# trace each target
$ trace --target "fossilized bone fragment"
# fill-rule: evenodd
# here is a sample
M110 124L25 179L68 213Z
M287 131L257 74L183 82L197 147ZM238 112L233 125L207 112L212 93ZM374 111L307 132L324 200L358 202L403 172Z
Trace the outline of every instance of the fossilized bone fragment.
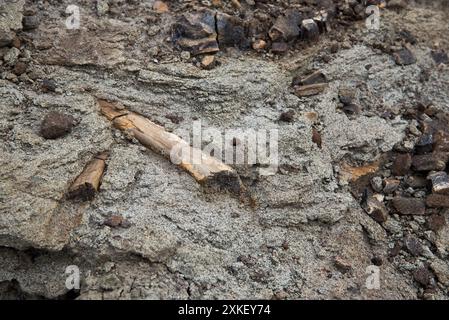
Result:
M68 198L72 199L77 198L84 200L92 199L99 190L99 188L106 164L106 161L108 157L108 152L102 152L94 157L85 167L81 173L75 180L70 187L68 191Z
M165 130L163 127L136 113L118 108L113 104L104 100L98 100L100 108L102 114L111 121L115 127L130 134L146 147L163 155L189 173L202 185L210 189L231 191L232 193L239 194L242 190L242 183L236 171L216 158L209 155L196 148L191 147L187 142L178 136Z

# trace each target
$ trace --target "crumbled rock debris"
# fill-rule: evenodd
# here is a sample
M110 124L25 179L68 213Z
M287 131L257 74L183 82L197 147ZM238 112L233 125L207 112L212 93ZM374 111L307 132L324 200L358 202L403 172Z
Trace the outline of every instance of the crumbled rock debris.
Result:
M80 32L63 28L69 1L41 1L19 0L0 3L0 196L0 297L30 298L127 299L331 299L447 299L449 224L449 195L445 191L449 147L447 73L449 42L447 31L447 9L437 0L433 6L402 1L368 1L381 9L381 28L375 32L366 29L366 1L149 1L78 1L82 14ZM207 128L277 129L279 134L279 166L271 169L262 163L234 167L238 175L222 178L211 192L156 153L141 147L132 136L112 128L98 112L97 98L113 101L187 138L196 119ZM99 192L87 202L69 201L65 196L71 183L98 150L111 150ZM72 297L65 287L64 269L75 262L85 276L81 290ZM369 290L363 286L368 265L381 266L382 290ZM48 123L48 139L42 139L41 120L48 114L62 111L65 115ZM222 189L245 191L247 202ZM293 111L292 122L279 121L281 113ZM246 144L245 138L232 139L235 150Z

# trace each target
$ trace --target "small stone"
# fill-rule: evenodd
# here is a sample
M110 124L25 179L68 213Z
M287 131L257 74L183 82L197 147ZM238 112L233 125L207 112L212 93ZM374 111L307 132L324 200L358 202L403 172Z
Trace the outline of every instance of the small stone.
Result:
M36 16L24 16L22 21L23 29L24 30L26 31L33 30L39 27L39 18Z
M245 30L245 25L243 20L237 17L220 12L216 14L215 21L216 28L218 35L217 40L220 46L237 46L240 48L247 48L250 44L249 40L246 35Z
M97 15L101 17L107 14L109 10L109 5L107 0L97 0L96 3L96 7Z
M400 181L396 179L386 179L385 182L385 186L383 190L384 193L387 194L391 194L397 190L400 184Z
M424 215L425 213L425 204L423 200L421 199L412 198L400 197L397 197L393 198L392 203L394 207L400 214L405 215Z
M363 209L376 221L380 223L386 222L388 218L388 211L384 204L373 196L368 196L365 201L362 205Z
M0 48L7 46L9 46L12 42L14 38L15 34L13 32L9 32L1 30L0 31Z
M337 269L338 270L342 273L344 274L349 272L353 269L352 268L351 264L347 261L340 257L335 257L334 260L334 264Z
M296 38L300 35L300 31L299 24L302 18L300 12L294 9L289 9L291 10L287 10L285 14L278 17L274 24L268 33L272 41L290 41Z
M431 194L427 197L426 202L427 206L428 206L432 208L449 208L449 195L435 194Z
M383 261L382 257L376 256L374 256L371 260L371 261L373 264L373 265L377 266L381 266L383 265Z
M404 153L406 154L398 154L395 159L392 166L391 170L393 175L398 176L403 176L407 174L410 170L412 162L412 158L410 154L408 153Z
M449 265L445 262L441 260L434 260L430 265L430 267L436 276L439 282L442 284L447 287L449 286Z
M153 5L153 9L155 12L160 14L163 13L169 12L169 10L168 6L165 2L161 1L155 1Z
M417 60L416 59L415 55L407 48L402 48L402 49L394 53L393 54L396 64L401 65L410 65L416 63Z
M446 224L446 220L444 216L436 214L434 214L430 216L427 221L427 225L429 228L430 229L436 232L437 232L443 228Z
M255 40L252 44L252 48L257 51L264 50L266 47L266 41L265 41L261 39L257 39L259 40Z
M341 87L340 89L339 87L338 95L340 102L346 105L350 104L355 100L356 94L356 90L352 89L354 88L345 87Z
M56 82L54 80L50 79L44 79L41 86L43 92L55 92L57 88Z
M408 187L415 188L422 188L427 186L428 185L428 181L426 178L418 176L410 176L406 178L405 183Z
M342 110L346 115L351 116L360 114L362 110L361 111L361 107L357 104L352 103L343 106Z
M63 114L58 112L51 112L46 115L41 124L40 134L46 139L56 139L70 133L74 124L74 119L72 116Z
M319 83L315 84L299 86L295 86L294 89L294 93L299 97L304 97L316 95L322 92L328 87L328 83Z
M191 57L191 55L189 51L182 51L180 55L182 60L186 61L190 59Z
M201 67L204 69L209 70L213 68L214 68L215 64L215 57L212 55L206 55L202 58L201 63Z
M317 24L313 19L306 19L302 21L301 26L302 33L304 38L308 40L317 40L320 34L318 25Z
M271 52L277 54L283 54L287 52L288 50L288 44L284 42L273 42L271 48Z
M433 134L431 133L425 133L421 135L421 136L418 140L415 146L415 150L417 154L422 154L431 152L433 148L434 138Z
M292 81L292 86L302 86L306 85L317 84L326 83L327 79L325 75L323 74L321 70L317 70L310 74L304 77L305 76L295 76Z
M383 181L381 177L377 176L371 179L371 185L373 189L375 192L379 192L382 191L383 187Z
M116 228L121 227L126 228L130 226L130 224L123 216L119 215L113 215L104 221L104 225L108 226L112 228Z
M320 133L314 128L312 128L312 142L316 144L321 150L322 147L322 138Z
M285 112L282 112L279 119L279 120L284 122L288 122L290 123L294 121L295 114L294 110L289 110Z
M184 118L175 114L169 114L165 116L168 119L173 123L176 124L178 124L184 120Z
M441 50L439 51L431 51L431 55L436 64L444 64L448 65L449 63L449 58L447 53Z
M433 278L433 274L431 273L427 267L418 267L413 274L415 281L425 287L429 286L432 282Z
M434 172L429 174L427 178L431 180L432 182L432 191L433 193L442 194L449 194L449 178L447 173L443 171L438 171L440 172Z
M21 42L20 38L16 37L15 37L12 42L11 45L16 48L19 49L20 49L22 43Z
M27 65L25 63L21 62L17 62L12 71L12 72L18 76L19 76L25 73L27 69Z
M3 59L5 62L7 66L13 66L17 63L19 55L20 55L20 50L14 47L8 50L4 56Z
M447 155L443 154L435 153L431 153L433 154L417 155L413 156L412 161L412 167L417 171L442 171L446 168Z
M417 238L412 236L409 236L404 239L404 245L408 252L415 256L419 256L422 255L423 251L424 251L422 246L418 239Z

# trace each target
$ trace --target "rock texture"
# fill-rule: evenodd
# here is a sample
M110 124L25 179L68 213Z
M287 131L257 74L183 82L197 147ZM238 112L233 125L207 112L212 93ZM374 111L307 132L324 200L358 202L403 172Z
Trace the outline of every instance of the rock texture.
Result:
M385 11L381 31L374 33L357 24L336 31L281 57L248 49L252 42L221 49L215 56L220 61L207 71L195 57L184 59L171 39L174 25L188 8L181 1L170 3L170 12L155 12L152 1L140 4L109 1L109 8L100 15L90 1L78 1L83 8L81 31L61 28L69 1L33 3L40 21L36 29L20 31L25 0L15 2L6 20L0 16L0 29L16 33L24 40L17 59L28 64L28 70L18 77L11 72L13 65L0 65L0 297L104 299L231 299L243 298L394 299L426 298L447 299L449 227L447 211L425 212L440 217L427 221L427 215L401 217L394 213L370 216L359 203L358 185L368 184L385 161L385 156L398 147L402 154L412 151L415 141L409 142L411 121L404 110L416 105L416 93L431 98L435 109L443 112L449 103L447 66L436 67L430 53L433 39L440 39L441 48L448 50L447 30L433 22L444 17L444 11L412 6L403 12ZM274 175L260 176L260 165L234 165L253 198L253 206L223 192L207 193L194 179L161 156L145 148L125 134L113 128L99 112L97 99L111 100L158 123L182 137L188 137L194 121L200 119L204 128L278 129L279 135L279 168ZM99 191L91 201L79 201L65 197L68 188L97 153L109 151ZM389 36L399 27L409 29L419 41L414 50L417 62L399 67L389 51L379 47L379 42L390 43ZM69 134L54 140L46 140L39 134L43 117L52 111L72 116L77 122ZM321 69L328 86L314 96L298 97L291 88L292 78L306 76ZM343 111L338 90L355 87L359 112L349 115ZM81 272L81 289L74 293L65 287L67 266L76 265ZM235 30L240 44L244 31L230 22L231 7L224 3L221 30ZM380 265L380 290L367 288L367 267ZM279 121L280 115L290 109L294 112L290 121ZM337 40L346 45L339 50L326 51ZM289 39L300 31L295 28L280 36ZM279 30L290 19L280 18L274 29ZM430 72L429 81L421 82L424 70ZM408 169L396 168L395 173L408 174ZM11 42L0 37L0 43L11 47ZM218 39L228 45L233 39ZM43 90L51 81L53 90ZM376 204L386 200L376 195ZM416 20L424 21L417 30Z

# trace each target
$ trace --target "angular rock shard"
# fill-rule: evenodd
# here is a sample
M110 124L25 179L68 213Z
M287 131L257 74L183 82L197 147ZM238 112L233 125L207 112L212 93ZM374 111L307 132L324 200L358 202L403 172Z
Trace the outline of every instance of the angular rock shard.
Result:
M102 114L111 121L115 127L130 134L146 147L163 155L192 175L196 181L208 189L215 190L225 190L237 194L243 192L244 188L239 176L236 171L216 158L209 155L198 149L192 147L184 140L175 134L168 132L162 127L139 114L118 108L114 105L104 100L98 100L100 108Z

